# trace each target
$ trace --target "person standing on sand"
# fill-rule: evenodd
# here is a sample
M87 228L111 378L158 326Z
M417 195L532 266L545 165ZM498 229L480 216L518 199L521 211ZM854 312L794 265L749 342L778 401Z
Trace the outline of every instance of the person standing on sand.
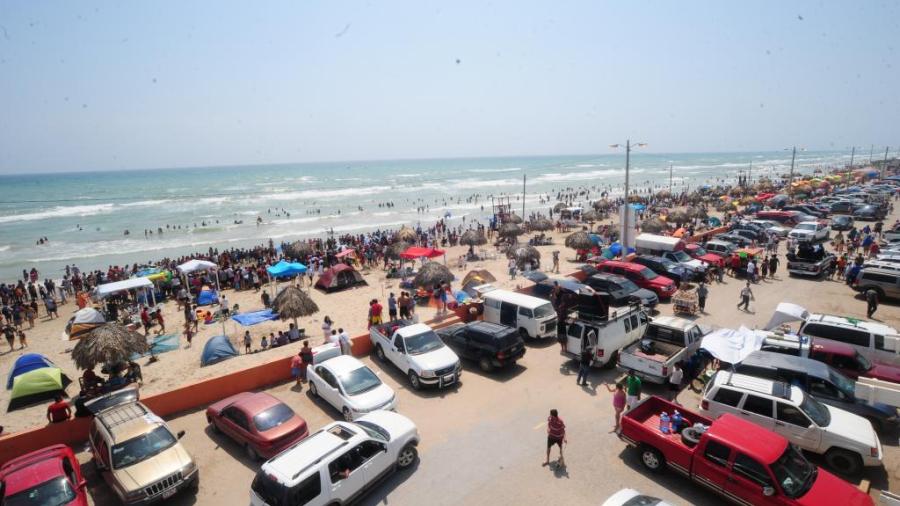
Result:
M705 305L708 294L708 289L704 283L700 282L697 289L698 301L698 306L701 313L705 313Z
M397 319L398 311L398 303L394 293L390 292L388 299L388 307L389 317L390 321L394 321Z
M161 328L157 331L157 335L164 334L166 330L165 329L165 325L164 320L161 309L158 309L155 313L155 318L160 327Z
M302 348L301 351L296 355L292 357L290 366L292 375L295 379L295 385L299 387L304 380L305 382L305 377L302 357L303 353Z
M749 304L751 300L755 300L750 286L750 281L747 281L746 286L742 289L740 293L741 301L736 307L740 310L743 305L743 310L749 312Z
M868 289L865 293L867 304L867 318L871 318L878 309L878 295L876 291L872 289Z
M323 335L324 343L328 342L331 335L332 325L333 323L329 316L326 315L321 326L322 332L323 330Z
M770 278L774 278L778 267L780 263L776 255L772 255L769 260L769 272Z
M560 252L558 250L554 250L552 253L552 272L557 273L561 272L560 271L559 260L559 256Z
M245 333L243 339L245 350L245 354L247 354L251 353L252 343L252 338L249 331L245 331Z
M557 409L550 409L550 415L547 420L547 440L546 457L543 466L549 466L549 461L550 451L554 445L559 446L560 454L558 462L560 467L565 467L564 455L563 450L564 444L567 444L566 431L566 427L564 421L559 417Z
M516 272L517 268L515 259L510 259L508 263L508 270L510 278L510 280L514 280L516 275Z

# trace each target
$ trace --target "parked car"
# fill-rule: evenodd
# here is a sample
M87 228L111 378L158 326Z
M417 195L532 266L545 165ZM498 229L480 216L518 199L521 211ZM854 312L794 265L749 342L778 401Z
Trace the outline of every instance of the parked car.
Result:
M722 241L727 242L733 245L736 249L750 246L754 241L739 234L733 233L725 233L714 236L717 241Z
M818 314L807 314L803 320L798 331L800 335L819 337L847 343L855 347L868 358L880 357L885 361L896 365L900 359L896 345L897 330L881 323L855 319L849 319L841 316ZM885 339L889 335L893 339Z
M846 215L837 215L832 217L830 221L832 230L837 231L849 231L854 225L854 221L852 216Z
M381 362L390 362L406 375L413 389L419 390L424 386L436 386L440 388L456 384L461 374L460 361L456 354L444 344L431 327L425 324L405 321L396 321L374 326L370 327L370 335L374 348L375 355Z
M611 311L608 318L583 317L575 311L569 315L570 323L566 325L565 346L561 352L563 356L576 360L580 359L583 352L587 351L592 356L591 367L610 367L615 366L617 357L620 351L643 336L648 325L649 318L644 310L637 306L631 306Z
M800 213L796 211L782 211L780 210L776 211L761 211L756 213L756 218L759 219L775 221L786 227L792 227L801 221L799 218Z
M819 242L829 239L831 230L829 226L819 221L807 221L800 223L791 230L789 237L799 242Z
M623 306L635 303L639 303L644 307L651 310L657 306L659 299L655 292L639 287L633 282L622 276L606 273L597 273L586 279L585 283L604 299L608 306Z
M690 271L681 265L665 258L657 256L647 255L640 255L631 259L632 262L646 266L656 273L672 279L677 285L692 280L696 274L694 271Z
M640 460L644 467L653 472L660 472L667 467L731 501L749 505L783 505L810 506L824 504L863 506L873 506L872 498L849 483L810 463L789 439L729 413L713 420L656 396L644 398L623 414L618 438L640 451ZM678 409L687 427L678 435L661 433L659 415L664 412L673 414ZM782 411L781 416L787 417L791 411Z
M444 342L448 346L461 358L476 361L482 371L489 372L496 368L501 368L515 365L516 361L522 358L526 352L524 342L515 328L482 321L474 321L465 324L461 323L451 325L437 330L438 334Z
M814 359L784 355L768 351L755 351L736 366L736 370L741 373L763 378L780 381L801 387L810 395L825 404L839 408L862 417L869 421L877 432L895 432L898 427L897 408L879 403L869 404L865 399L857 398L855 391L855 382L827 365Z
M735 415L780 434L804 450L823 455L830 468L843 475L857 475L866 466L882 466L883 449L872 426L866 419L835 407L828 407L805 393L801 388L785 383L722 370L718 372L709 381L703 393L700 408L701 413L712 418L717 418L726 413Z
M801 242L794 252L789 251L786 256L787 262L787 270L790 275L799 275L816 277L826 273L833 267L836 261L836 256L826 251L823 245L809 242Z
M354 357L347 355L341 355L307 369L310 395L321 398L341 413L345 421L351 421L375 410L394 410L396 405L396 395L392 388L384 383L370 368Z
M762 226L768 234L773 234L777 237L781 239L785 239L792 228L783 226L777 222L770 220L766 220L758 219L756 220L752 220L751 223L755 223Z
M671 316L659 316L651 320L644 335L639 341L621 350L618 359L619 369L634 371L636 375L647 381L659 384L666 384L674 369L675 364L686 362L699 349L703 336L709 333L709 329L704 329L692 320Z
M512 291L498 289L488 292L482 296L484 303L483 320L490 322L508 326L518 330L523 339L536 338L555 338L557 331L557 320L556 313L552 306L547 300Z
M604 295L599 293L590 285L569 277L540 279L532 272L523 276L535 282L531 289L533 295L545 301L541 306L541 311L554 311L549 302L552 297L552 293L555 287L559 287L560 295L565 298L571 307L577 307L579 311L604 316L608 313L609 303ZM528 314L529 308L526 307L515 313L516 322L510 323L503 323L511 327L516 324ZM504 302L500 302L501 307L499 312L487 315L483 320L495 323L499 321L499 318ZM506 304L513 304L512 301L517 299L516 295L526 295L510 291L511 295ZM531 336L525 328L520 326L520 334L524 339ZM497 300L488 302L488 308L496 309ZM511 310L507 310L507 316L511 322L514 315ZM554 324L553 328L554 334L556 329ZM541 326L535 326L537 330Z
M853 289L863 294L869 290L874 290L882 300L886 298L896 299L900 299L900 265L884 264L880 262L867 262L858 273L856 278L851 285Z
M297 441L307 436L309 432L306 421L300 417L288 406L270 394L263 392L243 392L214 403L207 408L206 415L207 421L214 432L223 433L232 439L243 448L250 459L255 461L261 458L270 458Z
M608 498L601 506L672 506L671 504L658 498L643 494L634 489L626 488L617 492Z
M725 263L723 257L709 251L699 244L694 243L686 245L685 250L691 257L701 261L710 266L724 267Z
M804 336L785 335L776 337L766 337L761 350L809 358L813 359L828 365L837 370L849 378L855 380L861 377L872 378L894 383L900 383L900 366L869 359L862 354L853 346L842 342L821 338L815 338Z
M355 422L332 422L263 464L252 482L250 489L250 506L328 506L340 504L351 504L377 485L392 472L408 470L418 459L417 446L420 440L416 425L405 416L386 411L377 411L363 416Z
M705 272L706 268L704 263L694 259L684 252L687 243L679 238L647 233L641 233L635 239L635 248L638 253L662 257L679 264L695 276L700 275Z
M856 208L860 206L860 203L856 203L846 200L839 200L830 204L830 209L831 213L836 214L838 213L843 214L852 214Z
M718 256L724 259L730 258L736 249L735 245L727 241L713 240L705 242L704 247L707 252Z
M765 241L767 238L764 232L759 231L755 229L745 228L734 228L726 235L737 236L742 237L747 240L746 246L753 242L759 243Z
M0 469L0 504L11 506L26 506L30 505L41 506L87 506L86 481L83 477L80 465L72 450L67 445L57 444L24 454L5 463Z
M884 218L884 213L874 205L864 205L853 210L853 218L859 220L872 221L879 220Z
M792 205L783 206L782 210L788 211L792 210L801 212L805 214L813 216L817 218L826 218L829 213L815 206L806 204L796 204Z
M612 260L598 264L598 271L620 275L632 281L640 287L651 290L656 293L660 299L667 299L671 297L677 289L676 285L670 278L663 276L657 274L645 266L629 262L617 261Z

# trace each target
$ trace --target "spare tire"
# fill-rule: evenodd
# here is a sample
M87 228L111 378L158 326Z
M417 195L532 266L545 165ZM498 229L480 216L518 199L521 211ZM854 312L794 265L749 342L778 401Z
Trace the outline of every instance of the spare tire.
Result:
M681 433L681 439L684 444L689 447L694 447L698 444L703 432L694 427L688 427L683 429Z

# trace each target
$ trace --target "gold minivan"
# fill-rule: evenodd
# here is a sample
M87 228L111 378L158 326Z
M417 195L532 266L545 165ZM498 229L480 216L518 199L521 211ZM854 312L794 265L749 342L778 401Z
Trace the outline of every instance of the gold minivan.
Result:
M165 422L139 402L134 401L110 407L96 414L91 427L89 439L94 461L98 471L124 504L144 504L167 499L184 489L190 489L195 493L199 484L199 472L191 456L179 442L184 432L173 435Z

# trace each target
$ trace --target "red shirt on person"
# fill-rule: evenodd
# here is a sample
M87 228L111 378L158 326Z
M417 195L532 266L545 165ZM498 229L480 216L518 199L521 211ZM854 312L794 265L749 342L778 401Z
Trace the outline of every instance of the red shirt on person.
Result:
M64 400L60 400L50 405L47 410L48 416L51 423L56 423L65 421L69 419L71 415L70 407L68 402Z
M563 420L559 417L550 416L548 419L548 429L547 427L548 436L556 440L560 440L564 439L565 435L565 424Z

